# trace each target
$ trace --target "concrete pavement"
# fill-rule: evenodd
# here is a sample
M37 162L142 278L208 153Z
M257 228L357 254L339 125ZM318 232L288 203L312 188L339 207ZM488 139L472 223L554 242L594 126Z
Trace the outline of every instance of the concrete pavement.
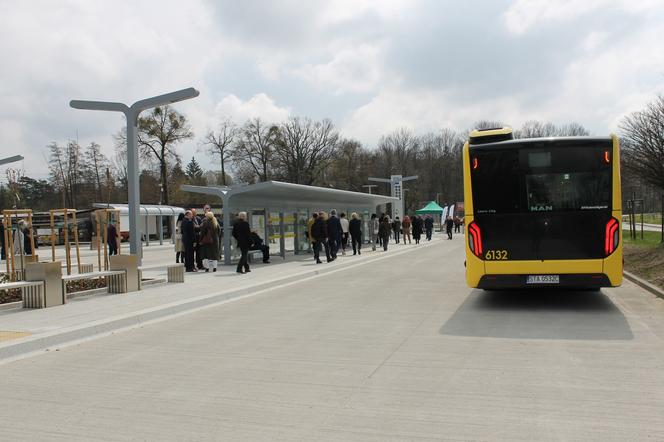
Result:
M217 273L186 273L185 284L164 284L144 287L140 292L121 294L102 294L70 299L67 305L37 310L28 310L18 307L11 310L0 310L0 331L5 332L0 337L0 363L46 349L140 325L240 297L250 295L321 274L339 270L348 266L354 266L395 254L415 251L415 245L391 244L387 253L380 250L372 252L369 247L364 247L364 253L358 256L346 255L331 263L315 264L312 255L289 256L286 260L273 256L270 264L252 264L253 272L239 276L235 271L235 266L221 266ZM159 260L172 259L171 253L153 253L146 261L154 267L143 272L144 277L165 278L165 266L168 262L158 265ZM434 242L442 239L442 235L436 235ZM431 244L425 241L419 247L425 247Z
M0 382L5 418L0 423L0 437L9 440L282 440L386 441L393 440L584 440L664 440L664 302L626 281L623 287L600 292L512 292L486 293L466 288L463 277L463 241L459 238L356 266L126 332L0 366Z

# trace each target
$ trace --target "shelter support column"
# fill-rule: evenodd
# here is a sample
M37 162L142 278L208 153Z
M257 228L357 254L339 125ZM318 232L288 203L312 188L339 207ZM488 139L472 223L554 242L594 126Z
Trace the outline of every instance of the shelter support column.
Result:
M301 252L300 247L299 216L299 212L297 211L293 213L293 217L294 221L293 223L294 239L294 254L297 255Z
M279 221L280 243L280 252L282 259L285 259L286 255L285 244L285 229L284 216L284 212L279 212Z
M226 198L226 201L224 201L223 212L223 225L224 229L223 242L224 264L229 266L231 263L231 246L232 228L230 215L231 213L231 208L229 202L230 198Z
M158 216L159 228L159 244L162 245L163 245L163 217L161 214Z

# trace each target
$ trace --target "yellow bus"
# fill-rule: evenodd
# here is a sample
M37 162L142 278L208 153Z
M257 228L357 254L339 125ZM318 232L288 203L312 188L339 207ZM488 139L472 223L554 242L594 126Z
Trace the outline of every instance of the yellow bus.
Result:
M594 289L619 286L622 281L623 260L622 256L621 195L619 145L617 137L565 137L513 139L511 127L482 130L473 130L463 148L463 156L466 235L466 276L468 286L485 289L561 287Z

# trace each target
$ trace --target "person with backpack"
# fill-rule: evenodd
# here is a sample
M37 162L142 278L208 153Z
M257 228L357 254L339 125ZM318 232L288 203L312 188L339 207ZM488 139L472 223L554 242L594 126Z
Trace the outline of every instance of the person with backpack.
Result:
M395 241L396 245L400 242L401 222L399 218L399 216L396 216L394 221L392 222L391 227Z

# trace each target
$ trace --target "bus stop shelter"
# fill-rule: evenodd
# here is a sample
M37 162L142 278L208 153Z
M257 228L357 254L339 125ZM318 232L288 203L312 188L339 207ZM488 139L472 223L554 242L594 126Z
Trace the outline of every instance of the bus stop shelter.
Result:
M180 207L164 205L153 205L141 204L139 208L139 212L141 219L139 231L144 238L146 247L150 245L150 235L155 235L160 243L158 244L163 244L164 235L163 222L163 218L167 216L171 234L171 242L173 242L176 222L176 218L180 213L184 213L184 209ZM105 203L94 203L92 207L102 209L110 209L117 210L121 218L121 225L129 228L129 210L127 204Z
M285 258L285 243L287 235L293 238L295 254L309 247L306 235L307 221L311 212L323 210L329 213L330 209L336 209L337 213L346 212L350 218L350 212L357 212L363 220L363 234L367 235L368 219L370 214L380 212L380 206L399 202L398 198L380 195L274 181L268 181L255 184L227 187L182 185L182 190L221 198L223 205L222 220L225 231L223 237L224 264L230 264L232 257L231 227L235 216L242 210L257 217L248 216L252 229L257 227L251 220L261 216L265 222L264 236L267 243L274 237L279 239L280 255ZM274 235L269 234L270 219L274 219Z

